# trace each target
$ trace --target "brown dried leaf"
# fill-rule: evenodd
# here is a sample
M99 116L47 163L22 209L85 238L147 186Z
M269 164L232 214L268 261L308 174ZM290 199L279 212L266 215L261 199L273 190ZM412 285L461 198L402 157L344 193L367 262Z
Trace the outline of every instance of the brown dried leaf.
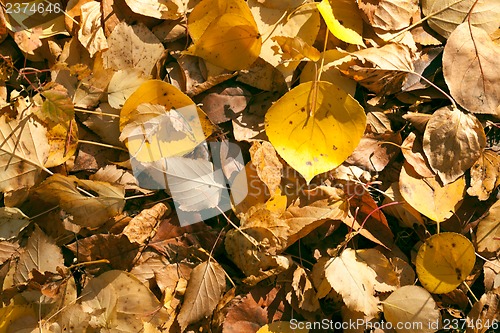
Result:
M283 167L282 163L278 160L277 154L273 146L268 141L264 141L261 143L255 142L250 149L250 155L254 166L260 179L266 184L269 189L270 194L274 194L281 182L281 178Z
M225 291L226 283L224 270L216 261L210 260L202 263L192 270L184 298L183 304L179 313L177 319L182 331L189 325L198 321L212 313L221 298L222 294Z
M497 252L500 248L500 201L496 201L491 207L488 215L483 219L479 223L477 230L476 240L477 246L477 251L481 253L486 252L493 253Z
M407 77L408 72L413 70L413 63L410 49L406 46L401 44L390 43L378 48L373 47L354 52L336 62L336 66L342 73L355 80L368 89L376 93L390 94L395 93L400 91Z
M432 170L424 153L422 145L422 139L419 135L418 137L415 132L411 132L404 141L401 146L401 150L405 158L406 162L412 166L415 171L421 176L427 178L436 176Z
M374 289L379 292L386 292L393 291L399 287L399 279L393 267L387 258L379 251L375 249L364 249L356 251L357 256L363 261L371 268L373 269L376 274Z
M222 123L236 118L238 114L245 110L251 97L250 92L241 85L230 84L223 83L212 88L198 96L195 101L199 101L202 105L202 108L212 122L216 124Z
M44 232L36 225L35 229L29 238L26 246L23 250L19 258L13 279L15 283L20 283L27 282L30 278L30 274L33 269L35 269L41 272L58 272L58 267L64 267L64 260L60 248L55 244L53 240L46 236Z
M78 38L81 43L89 52L92 58L96 52L102 51L108 48L108 44L104 32L102 25L101 3L96 1L91 1L80 6L81 14L81 21L80 28L78 31Z
M463 175L477 160L486 145L486 139L483 127L479 121L474 115L465 113L450 106L436 110L429 121L426 127L423 138L423 149L431 167L437 174L444 185L451 183Z
M487 200L494 189L500 185L500 156L495 151L485 150L470 169L471 177L471 186L467 189L467 193L472 196L477 196L479 200Z
M144 244L144 241L154 235L156 228L159 222L163 216L170 212L170 207L162 203L159 203L151 208L142 210L139 214L132 219L123 231L123 234L127 236L131 242L136 242L140 244Z
M497 289L483 294L478 302L476 302L467 316L467 333L484 333L492 327L495 331L500 319L500 293L498 287ZM483 325L476 325L480 322L485 324Z
M132 11L136 12L135 13L159 19L169 20L173 20L179 18L183 14L185 9L184 6L183 1L179 0L125 0L125 1Z
M302 267L298 266L296 270L293 273L292 287L295 293L295 297L297 298L299 308L309 312L313 312L319 310L320 306L316 292L306 272Z
M376 134L370 133L364 135L353 153L347 158L346 162L360 167L365 170L373 172L380 172L395 158L397 153L399 153L399 149L397 145L401 145L401 135L398 133L392 133ZM391 142L395 144L385 143L387 142Z
M385 0L358 0L358 6L364 15L364 19L374 27L386 30L399 30L409 26L414 13L418 10L418 0L391 0L393 1Z
M419 212L406 202L402 196L399 190L399 186L397 182L395 182L386 190L383 203L384 205L393 202L398 202L399 204L395 205L387 206L383 208L384 211L397 218L402 226L409 228L413 228L415 224L418 225L424 225L424 222Z
M500 78L496 73L496 69L500 67L500 46L494 43L486 32L482 29L471 26L466 22L457 27L452 33L449 38L444 49L443 56L443 74L452 96L460 105L471 112L489 114L500 116Z

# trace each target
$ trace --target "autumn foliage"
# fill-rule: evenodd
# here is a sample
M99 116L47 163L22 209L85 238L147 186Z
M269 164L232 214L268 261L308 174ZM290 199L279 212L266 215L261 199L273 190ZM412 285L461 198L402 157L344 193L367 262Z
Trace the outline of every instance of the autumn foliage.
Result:
M0 333L185 332L257 333L320 332L497 332L500 328L500 161L499 152L500 84L500 2L495 0L104 0L1 0L0 35Z

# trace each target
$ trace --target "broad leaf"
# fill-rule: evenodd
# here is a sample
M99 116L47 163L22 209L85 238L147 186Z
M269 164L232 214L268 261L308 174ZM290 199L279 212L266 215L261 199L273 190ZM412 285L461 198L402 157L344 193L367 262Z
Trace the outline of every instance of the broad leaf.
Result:
M482 253L484 252L491 253L496 253L500 248L500 201L497 201L490 209L489 215L482 219L480 221L478 226L476 239L477 245L477 250Z
M4 207L0 207L0 241L4 240L8 240L17 237L18 235L30 222L29 218L20 210L18 208Z
M280 155L309 182L315 176L339 166L355 149L365 130L366 118L364 111L357 101L341 89L328 82L305 82L288 92L269 109L266 115L266 132L272 144Z
M329 0L323 0L316 5L323 18L329 30L334 36L343 41L352 44L364 46L364 43L362 38L363 26L359 11L355 3L351 1L342 0L333 2L334 6L332 6Z

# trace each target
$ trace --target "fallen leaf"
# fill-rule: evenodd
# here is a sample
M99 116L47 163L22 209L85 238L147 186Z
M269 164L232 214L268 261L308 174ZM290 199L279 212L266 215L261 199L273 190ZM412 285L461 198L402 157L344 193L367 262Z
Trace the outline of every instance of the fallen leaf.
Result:
M345 42L362 46L365 46L362 38L363 26L359 10L354 2L346 0L335 1L333 7L329 0L322 0L317 6L318 10L321 14L330 32L339 39Z
M100 226L110 218L120 213L125 205L124 192L123 187L112 185L108 183L88 180L82 180L72 176L67 177L59 174L55 174L48 178L39 186L35 189L35 196L50 204L58 205L68 213L73 215L73 223L90 228ZM78 191L77 185L98 194L98 197L93 197L85 196Z
M89 52L92 58L96 53L104 50L108 48L108 44L104 32L102 25L102 21L101 6L100 2L94 1L90 1L80 6L81 14L81 21L80 28L78 31L78 38L81 43Z
M370 0L358 0L358 5L363 14L363 16L368 23L373 27L385 30L399 30L408 27L414 14L418 9L419 0L391 0L393 1L385 0L376 1Z
M478 225L476 238L477 248L478 252L482 253L486 252L491 253L496 253L500 248L500 201L496 201L491 207L488 215L484 219L480 220Z
M310 329L304 328L301 327L305 326L305 322L301 322L297 321L293 323L295 323L297 328L292 328L292 326L294 326L291 322L281 321L278 321L267 324L261 327L256 333L296 333L294 332L301 333L308 333Z
M357 147L347 159L346 162L350 164L355 165L369 172L380 172L396 157L400 150L397 145L401 145L401 135L398 133L386 133L382 134L366 133L361 139Z
M383 301L384 316L387 321L392 323L397 333L432 333L436 331L440 325L441 320L439 311L435 301L433 300L432 295L423 288L418 286L410 286L401 287L392 293L388 298ZM399 328L399 323L411 323L415 329L409 328Z
M54 273L58 272L58 268L64 268L64 260L61 250L52 239L47 236L37 225L29 238L26 247L22 249L13 279L15 284L27 282L30 278L31 271L35 269L41 272L50 272Z
M374 285L377 275L365 262L357 258L356 251L347 247L339 256L331 259L327 265L325 272L325 277L332 288L341 295L344 302L348 308L357 311L362 312L368 316L373 316L377 314L378 310L377 306L378 300L374 295L375 292Z
M307 311L312 312L317 311L320 307L319 301L313 286L306 272L302 267L298 266L296 270L293 273L292 287L293 287L295 297L297 298L299 308Z
M171 210L164 203L159 203L154 206L148 209L144 209L127 224L122 233L128 237L131 242L136 242L143 245L145 240L152 237L161 218L165 215Z
M304 40L299 37L292 37L276 36L272 39L277 42L280 48L282 55L282 61L302 61L300 60L318 61L320 58L320 52L314 47L305 42Z
M136 69L126 69L124 70L120 70L113 74L113 76L110 81L107 89L108 97L108 102L111 107L116 108L121 108L132 93L136 91L143 82L146 81L146 77L142 73L142 72Z
M422 285L431 293L441 294L450 292L457 288L467 277L473 269L475 262L475 252L474 247L470 241L462 235L456 233L446 232L431 236L420 247L415 262L417 274Z
M399 189L405 201L422 214L436 222L442 222L451 217L461 204L464 195L465 185L465 180L462 176L454 182L443 186L438 182L436 178L423 178L417 174L406 162L401 171L399 182Z
M426 127L423 138L423 149L431 167L437 174L444 185L451 183L460 177L476 162L480 155L486 144L486 139L482 125L474 115L467 114L450 106L441 108L434 112Z
M182 331L189 325L198 321L212 313L220 299L226 287L225 273L222 267L216 261L210 260L202 263L195 267L191 273L181 309L177 317L177 319Z
M467 316L466 320L467 324L472 327L467 327L467 333L484 333L488 331L497 329L498 322L500 319L500 296L497 289L496 291L491 291L486 293L482 295L479 301L475 303L470 311ZM474 325L474 323L478 323L480 322L485 324L483 325Z
M302 174L308 183L317 175L335 168L341 164L355 149L364 131L366 123L366 117L362 107L349 95L339 88L328 82L305 82L288 92L269 109L266 115L266 133L278 153L295 169ZM326 135L333 130L337 132L335 136ZM335 112L332 111L335 105Z
M366 88L376 93L390 94L395 93L400 91L407 78L409 72L413 72L413 65L411 51L407 46L400 44L390 43L378 48L373 47L350 53L350 55L335 62L336 67L345 75L353 79Z
M0 241L13 239L18 236L21 231L30 223L30 219L18 208L4 207L0 207Z
M261 143L254 143L250 149L251 159L259 177L267 186L270 194L274 194L276 190L281 182L281 178L283 167L277 156L275 149L269 142L265 141Z
M115 70L136 69L146 75L149 75L156 63L163 54L164 47L154 34L145 26L141 23L137 25L130 26L122 22L115 27L108 39L109 49L101 54L105 68L111 68ZM129 45L125 48L122 46Z
M376 273L376 277L374 285L374 289L379 292L388 292L396 290L399 286L399 280L397 275L393 267L387 258L379 251L375 249L363 249L361 250L357 250L356 253L359 258L361 258L357 260L363 261Z
M164 1L160 0L125 0L126 3L130 8L135 13L160 19L169 20L174 20L180 17L184 12L184 6L183 1L177 0L168 0Z
M472 196L477 196L479 200L487 200L494 189L500 185L500 156L496 153L489 150L485 150L470 169L471 179L471 186L467 189L467 193Z
M89 324L95 328L118 330L126 332L137 332L142 330L144 321L159 326L166 318L165 313L160 303L151 291L135 277L127 272L115 270L111 270L91 279L82 291L82 295L79 301L83 308L84 312L90 314Z
M411 132L404 141L401 146L401 150L405 158L406 162L412 166L416 173L425 178L435 177L435 175L430 166L427 158L423 150L422 141L422 137L417 135L415 132Z
M494 2L486 0L422 0L422 11L425 16L429 16L428 23L430 27L444 37L448 38L452 32L459 25L469 19L472 24L490 33L494 32L498 27L498 22L500 19L500 7Z
M0 116L0 170L0 191L7 192L19 189L23 187L31 187L38 181L49 153L49 146L46 134L46 129L40 124L35 122L32 117L21 120L10 119L5 115ZM18 144L22 141L22 145Z
M452 96L458 103L466 109L474 113L480 113L489 114L500 116L500 78L495 73L495 69L500 66L500 46L494 43L484 30L471 26L467 22L460 25L453 31L449 37L443 52L443 74ZM500 9L499 13L497 22L500 21Z
M419 212L405 201L400 192L398 183L393 183L385 192L384 200L383 205L394 202L398 202L398 205L392 205L384 207L383 210L391 215L396 217L399 221L402 226L409 228L413 228L415 224L418 225L424 225L424 222Z

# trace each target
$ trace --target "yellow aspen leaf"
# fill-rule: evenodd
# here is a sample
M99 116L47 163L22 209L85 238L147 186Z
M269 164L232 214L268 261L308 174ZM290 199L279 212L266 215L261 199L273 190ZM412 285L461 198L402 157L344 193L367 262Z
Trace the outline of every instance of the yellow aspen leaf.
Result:
M459 286L467 277L473 269L475 262L475 252L473 244L464 236L456 233L447 232L431 236L425 242L419 249L416 260L416 268L417 274L421 283L429 292L438 294L451 292Z
M120 125L121 137L125 143L131 155L139 161L146 162L158 161L164 158L184 154L190 151L205 140L205 136L213 133L213 127L203 111L197 107L191 99L174 86L159 80L148 80L142 84L126 101L120 114ZM190 131L179 131L179 136L166 135L160 131L147 131L147 125L157 121L159 126L171 123L172 118L169 114L171 110L175 110L177 118ZM150 103L150 111L146 110L146 103ZM124 134L125 127L129 132Z
M443 186L438 182L437 177L431 178L424 178L417 174L406 161L400 173L399 185L399 189L404 200L419 212L437 223L442 222L451 217L461 204L464 195L465 187L465 180L463 175L454 182Z
M296 170L309 182L314 176L335 168L344 162L357 146L364 132L366 124L366 117L363 109L356 100L340 88L328 82L320 81L318 82L308 82L301 84L287 93L268 110L265 122L267 135L278 153Z
M212 21L203 34L185 53L198 56L215 65L230 70L238 70L248 68L259 56L262 44L261 36L254 20L249 11L248 13L227 13L217 17Z
M365 46L362 38L363 22L359 13L359 9L354 1L349 1L343 0L339 1L335 1L335 6L332 7L329 0L323 0L321 3L317 4L318 9L322 16L328 28L333 35L339 39L347 43Z

